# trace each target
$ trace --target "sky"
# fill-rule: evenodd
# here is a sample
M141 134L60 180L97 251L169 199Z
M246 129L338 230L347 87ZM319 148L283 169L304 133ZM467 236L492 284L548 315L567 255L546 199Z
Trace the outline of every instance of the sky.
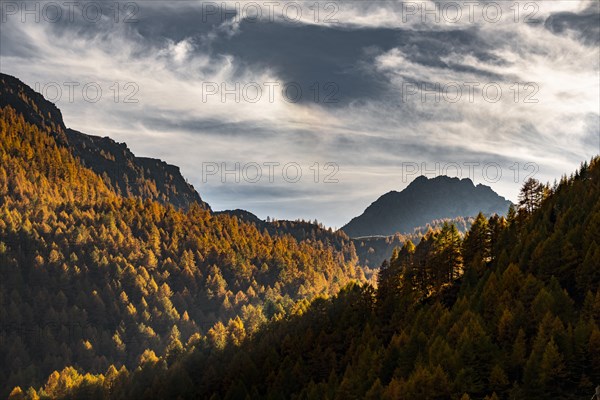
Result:
M263 218L319 220L328 226L341 227L387 191L404 189L418 174L432 177L443 174L471 179L477 184L487 185L511 201L516 201L521 184L530 176L548 183L574 171L584 161L600 153L600 2L596 1L299 1L128 1L67 1L17 2L1 0L0 71L15 76L46 96L62 110L66 126L89 134L107 136L126 144L136 155L158 158L177 166L214 210L244 208Z

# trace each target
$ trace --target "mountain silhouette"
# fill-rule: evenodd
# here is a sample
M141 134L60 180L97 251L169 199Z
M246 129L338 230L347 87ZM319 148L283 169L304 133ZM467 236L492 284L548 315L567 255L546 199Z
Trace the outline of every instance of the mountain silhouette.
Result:
M411 233L416 228L423 226L434 220L447 218L468 217L477 215L480 211L487 215L495 214L504 215L507 211L511 202L500 196L489 187L481 184L475 186L471 180L467 178L463 179L440 176L430 179L424 176L419 176L402 191L389 191L374 202L359 216L354 218L341 229L351 237L358 237L378 235L392 235L396 233Z

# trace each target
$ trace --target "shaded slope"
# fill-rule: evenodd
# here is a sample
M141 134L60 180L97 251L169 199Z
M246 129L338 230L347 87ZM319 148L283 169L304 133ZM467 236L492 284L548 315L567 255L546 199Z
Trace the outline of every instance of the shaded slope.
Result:
M120 196L97 174L59 140L65 140L60 124L37 114L34 101L21 92L22 113L7 105L0 107L0 348L0 397L4 399L13 385L36 385L53 371L69 365L102 373L110 366L134 368L142 354L177 355L183 343L191 343L212 330L222 335L222 340L240 340L271 318L280 318L294 309L297 301L321 294L332 294L349 281L362 278L349 255L354 252L351 242L342 251L320 240L297 240L287 233L273 237L254 226L227 215L214 215L194 202L186 211L160 202ZM97 144L89 141L110 141L81 135L88 149ZM153 168L154 160L136 159L144 170Z
M461 179L442 176L431 179L420 176L401 192L391 191L382 196L369 206L362 215L354 218L341 229L351 237L382 235L386 236L398 233L412 233L415 228L422 227L434 220L440 219L462 217L473 217L481 211L487 215L497 214L504 215L507 211L511 203L494 192L490 187L479 184L476 187L470 179Z
M424 291L409 283L427 269L439 267L445 258L436 259L436 236L426 238L416 249L404 251L383 266L378 289L351 284L331 299L318 299L292 317L271 323L249 340L216 349L201 343L178 360L145 362L132 374L113 374L107 384L103 376L94 376L95 382L67 392L64 398L221 398L225 399L262 398L410 400L437 399L549 399L590 399L600 378L600 222L600 158L596 158L570 178L562 181L533 213L522 212L508 219L493 217L483 224L490 228L492 239L484 244L491 257L471 252L468 247L478 242L465 239L461 252L465 258L465 273L433 291ZM472 228L467 237L487 234ZM69 376L69 371L64 371L56 376ZM89 397L91 387L99 392Z

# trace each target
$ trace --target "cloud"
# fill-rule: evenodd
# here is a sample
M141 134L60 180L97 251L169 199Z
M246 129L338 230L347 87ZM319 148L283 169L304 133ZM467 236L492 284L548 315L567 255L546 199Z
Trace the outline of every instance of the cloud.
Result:
M411 2L350 2L320 3L317 16L312 2L303 2L299 19L292 8L274 10L273 19L253 19L249 9L223 13L207 8L207 3L140 2L133 23L106 17L92 23L77 12L73 21L21 23L20 15L9 15L2 24L0 69L42 89L51 81L63 87L63 96L57 100L68 126L87 133L108 136L127 143L137 155L161 158L178 166L214 209L245 208L264 217L317 219L334 226L344 225L384 192L405 188L407 162L425 171L450 172L453 163L461 166L464 178L473 162L474 182L487 184L514 201L523 178L537 167L536 177L551 181L600 151L599 102L599 55L597 34L598 3L569 1L529 2L538 8L521 8L517 19L511 2L500 2L502 18L493 23L478 8L472 22L464 12L459 22L450 21L451 2ZM272 183L224 182L219 179L202 180L203 162L228 165L272 162L300 164L306 178L295 184L281 178ZM82 89L87 82L99 85L103 95L98 102L85 101ZM483 88L493 83L502 88L502 96L495 102L485 100ZM328 162L337 164L336 184L324 184ZM299 86L303 97L292 101L281 92L287 87L292 94ZM463 89L461 100L450 102L456 86L443 87L453 82ZM65 82L77 82L73 101L69 101ZM469 101L465 83L479 83L473 90L474 101ZM493 165L501 166L502 178L492 182ZM316 162L320 183L313 181ZM528 95L536 103L523 102ZM489 86L490 97L497 86Z

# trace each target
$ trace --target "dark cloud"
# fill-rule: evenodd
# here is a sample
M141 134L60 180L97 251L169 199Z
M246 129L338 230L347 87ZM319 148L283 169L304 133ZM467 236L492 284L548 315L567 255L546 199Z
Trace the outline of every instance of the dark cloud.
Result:
M0 24L0 65L1 67L2 57L16 57L26 59L35 59L38 52L37 44L28 40L26 33L24 31L17 29L11 29L3 20ZM3 14L0 18L5 18ZM6 16L7 20L8 22L8 16Z
M268 138L278 134L278 132L274 131L268 124L262 125L244 122L235 122L215 119L211 118L195 119L190 119L181 117L176 119L169 119L157 117L149 117L140 122L145 126L164 131L176 131L187 132L193 134L199 134L207 136L215 135L221 137L227 137L248 136L256 140Z
M219 4L214 2L206 2L198 3L182 1L177 3L177 7L161 7L160 3L144 2L139 3L140 9L138 21L135 25L140 35L147 40L151 42L165 39L169 39L177 42L190 37L200 39L205 35L214 30L219 26L228 21L234 20L235 14L227 13L224 14L216 13L201 4Z
M453 53L472 56L478 60L500 64L504 62L486 50L485 44L479 37L475 29L463 30L419 32L411 30L389 29L361 29L355 30L309 25L299 25L272 23L263 24L241 22L239 34L231 37L221 36L212 43L213 51L233 54L245 67L274 69L287 82L299 83L305 94L318 81L324 93L324 83L335 82L340 92L333 97L339 101L335 103L322 103L327 106L335 105L342 106L355 101L378 99L390 89L389 79L384 75L376 72L370 67L375 57L397 47L414 62L427 66L440 67L467 72L476 72L487 78L495 75L471 67L448 63L442 59ZM302 102L315 101L311 93L303 97Z
M552 32L556 34L564 34L573 31L582 42L590 46L598 46L600 43L600 2L592 2L590 6L584 11L580 13L566 12L553 13L545 22L545 27Z

